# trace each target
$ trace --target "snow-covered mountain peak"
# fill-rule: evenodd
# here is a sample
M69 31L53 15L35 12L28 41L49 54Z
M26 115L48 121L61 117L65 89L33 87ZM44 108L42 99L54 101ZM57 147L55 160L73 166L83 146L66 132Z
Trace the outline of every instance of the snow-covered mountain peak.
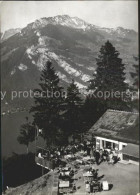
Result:
M30 32L31 30L35 30L35 31L47 26L48 24L65 26L68 27L76 29L81 29L85 31L93 31L101 33L105 33L112 36L113 35L117 37L123 37L123 38L127 36L134 37L138 34L134 30L130 29L126 29L122 27L111 28L96 26L98 25L91 24L77 17L72 17L68 15L56 15L58 16L50 17L45 17L35 20L35 22L32 22L22 29L10 29L4 33L1 33L1 40L4 40L12 36L17 33L21 33L20 35L26 34L26 32Z
M89 23L84 21L84 20L77 17L72 17L68 15L56 15L58 16L50 17L44 17L37 20L33 23L32 24L32 28L35 29L41 28L47 26L49 24L56 25L60 25L69 27L78 29L89 30L100 30L104 31L108 33L117 33L119 37L120 36L124 37L126 34L127 33L135 33L135 31L133 30L122 28L124 27L110 28L100 27Z
M43 18L39 19L34 22L32 28L34 28L34 29L43 27L49 24L58 25L69 26L67 27L75 28L84 29L88 27L89 26L91 25L89 24L83 20L78 18L79 17L71 17L67 15L58 15L53 17Z

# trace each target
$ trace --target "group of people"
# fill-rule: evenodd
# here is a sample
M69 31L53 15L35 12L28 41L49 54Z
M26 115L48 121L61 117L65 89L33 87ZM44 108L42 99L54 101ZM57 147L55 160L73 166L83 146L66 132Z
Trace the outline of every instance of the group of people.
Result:
M98 175L98 169L94 169L94 162L98 165L104 161L108 161L108 164L117 162L118 158L117 154L113 149L109 148L105 148L99 149L95 147L95 145L89 142L82 142L84 143L75 144L73 143L66 146L59 147L47 150L39 150L38 153L38 157L44 159L48 159L46 160L50 162L48 167L54 171L56 167L59 172L59 179L62 181L71 181L71 179L79 168L76 168L78 157L80 157L82 162L81 165L84 161L85 164L82 165L84 165L89 161L90 165L88 169L87 169L86 165L84 169L88 171L84 173L83 172L83 176L87 178L88 176L88 180L85 183L86 191L90 193L90 192L101 191L102 187L101 182L97 181L101 178ZM75 184L74 184L72 188L73 192L77 190L77 188ZM69 161L66 157L66 156L71 156ZM73 160L73 156L75 159L77 160Z
M59 171L60 173L59 178L62 179L68 178L73 176L74 174L74 169L73 171L70 167L68 170L66 170L62 168L60 168Z
M38 157L44 158L44 157L49 159L54 158L62 158L66 155L73 154L73 155L77 152L83 150L85 153L87 150L87 155L89 155L90 151L90 146L88 144L84 143L85 144L79 143L81 144L74 144L72 143L67 146L63 146L61 148L61 146L59 147L43 151L40 149L38 152Z
M92 168L89 168L88 172L92 174L92 177L89 177L92 179L85 181L85 183L86 191L90 193L91 192L93 192L97 190L98 191L100 191L101 185L100 187L100 182L98 182L98 169L95 169L91 167Z
M101 162L106 161L109 163L107 164L112 164L116 163L119 159L117 153L113 150L111 148L107 148L97 149L92 143L88 142L82 142L84 143L74 144L70 144L67 146L65 146L54 148L44 152L39 151L38 153L38 157L41 158L45 158L50 161L52 161L53 166L53 170L54 168L59 166L62 159L67 155L71 155L76 156L74 155L78 152L82 152L85 156L89 156L90 158L94 159L97 165L99 165Z
M95 158L95 160L98 166L101 162L106 161L109 163L107 164L115 164L119 159L117 152L115 150L108 148L106 149L102 148L104 149L95 150L94 156Z

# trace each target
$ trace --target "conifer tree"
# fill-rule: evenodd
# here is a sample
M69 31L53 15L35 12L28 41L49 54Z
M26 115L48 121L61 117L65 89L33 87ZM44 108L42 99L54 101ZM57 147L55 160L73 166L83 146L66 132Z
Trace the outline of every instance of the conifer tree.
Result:
M30 112L34 112L34 122L41 130L42 128L42 135L43 137L46 141L47 146L51 146L55 144L57 133L59 129L59 125L61 117L62 106L63 102L63 96L62 87L59 86L59 78L57 74L56 74L51 62L49 60L42 71L40 79L41 82L39 84L40 88L34 90L34 93L39 93L39 95L35 97L34 96L35 101L35 105L31 108Z
M118 109L122 110L127 109L127 104L129 101L129 97L127 94L128 85L125 81L125 72L124 74L125 67L123 63L121 58L119 58L119 53L112 44L108 41L101 48L97 60L96 58L97 64L96 74L93 75L94 79L90 81L89 89L95 90L94 91L94 96L95 98L96 96L99 101L104 101L106 104L108 109L109 108ZM110 93L114 94L113 96L105 97L104 95L105 93L112 94ZM98 95L100 90L100 96ZM101 93L103 94L101 98Z
M87 95L83 105L82 108L82 116L83 130L85 131L91 128L96 121L101 117L106 110L106 106L103 101L98 101L98 99L96 99L89 95Z
M66 132L65 132L67 136L72 135L75 137L75 136L80 130L81 121L80 120L81 115L80 111L81 111L82 100L81 95L79 91L78 87L75 83L73 79L72 81L68 87L67 90L67 96L65 101L66 105L66 109L64 117L65 117L65 128Z

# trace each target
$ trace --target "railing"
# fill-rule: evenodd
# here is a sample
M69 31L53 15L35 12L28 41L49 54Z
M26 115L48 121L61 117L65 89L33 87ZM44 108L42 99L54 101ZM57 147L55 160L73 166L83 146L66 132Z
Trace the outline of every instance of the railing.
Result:
M35 159L36 164L37 164L45 168L50 169L51 167L51 162L50 161L46 159L40 158L36 156Z

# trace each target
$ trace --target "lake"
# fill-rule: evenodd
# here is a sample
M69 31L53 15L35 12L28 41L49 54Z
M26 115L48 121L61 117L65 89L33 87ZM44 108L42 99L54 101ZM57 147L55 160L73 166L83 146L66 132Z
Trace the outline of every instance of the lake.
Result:
M25 153L26 153L26 146L22 145L18 143L17 138L20 132L20 127L22 124L26 122L26 121L25 117L28 116L30 121L32 121L32 117L27 111L25 112L18 112L7 115L1 117L1 139L2 153L2 157L6 157L11 156L13 152L20 154ZM35 152L35 144L34 142L29 145L29 151Z

